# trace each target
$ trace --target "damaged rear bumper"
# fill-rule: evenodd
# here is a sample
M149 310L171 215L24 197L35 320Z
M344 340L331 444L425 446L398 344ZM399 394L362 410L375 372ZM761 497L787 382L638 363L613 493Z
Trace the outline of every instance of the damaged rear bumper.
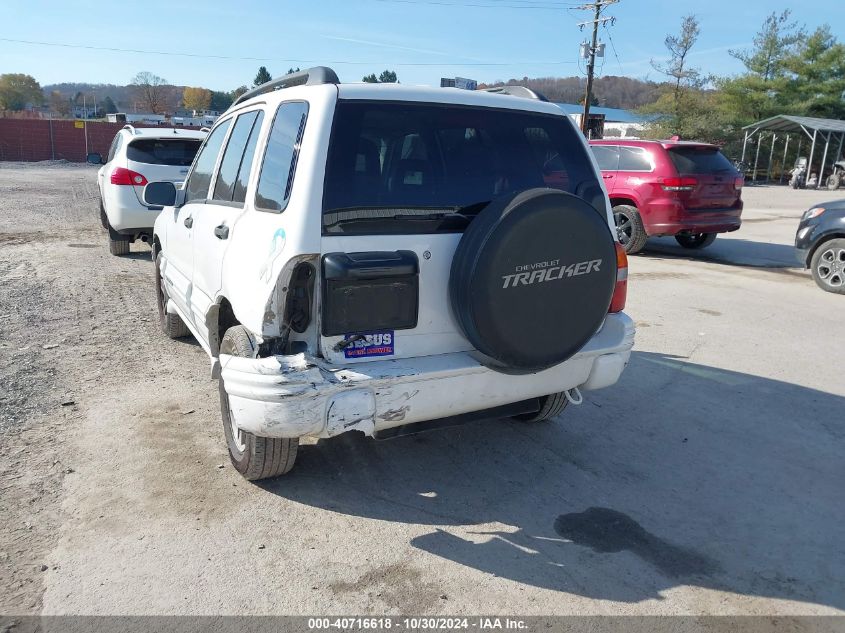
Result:
M368 435L383 429L486 409L579 387L585 390L597 389L615 384L627 363L634 340L634 324L626 314L609 314L603 327L579 353L564 363L540 372L524 375L509 375L489 369L467 352L423 357L369 362L340 367L302 354L255 359L220 355L221 377L229 397L230 412L238 427L259 436L274 437L330 437L351 430L361 431Z

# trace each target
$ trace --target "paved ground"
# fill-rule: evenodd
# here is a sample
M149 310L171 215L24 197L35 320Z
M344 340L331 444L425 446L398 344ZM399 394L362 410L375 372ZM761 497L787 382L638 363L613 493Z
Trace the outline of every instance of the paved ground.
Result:
M207 358L195 344L166 341L157 330L148 250L139 244L128 259L110 257L95 214L94 170L83 166L0 165L0 591L0 613L164 614L189 613L811 614L845 612L845 505L842 501L845 393L842 326L845 298L822 293L794 263L790 245L800 212L829 193L747 187L744 228L693 258L669 240L654 240L643 255L632 258L628 311L640 325L633 361L618 387L588 395L584 406L568 409L557 423L532 426L506 421L481 422L461 429L379 443L343 437L306 446L291 476L258 486L247 483L228 465Z

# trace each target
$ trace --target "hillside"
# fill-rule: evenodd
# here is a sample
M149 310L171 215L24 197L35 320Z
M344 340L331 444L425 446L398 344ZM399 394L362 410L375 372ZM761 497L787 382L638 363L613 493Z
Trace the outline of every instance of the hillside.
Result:
M655 101L665 88L665 84L625 77L608 75L596 78L594 82L594 94L600 106L614 108L635 109ZM524 77L520 79L511 79L484 85L490 87L506 85L524 85L542 94L553 102L582 103L585 93L586 81L585 77L571 77L557 78L553 77L533 78Z

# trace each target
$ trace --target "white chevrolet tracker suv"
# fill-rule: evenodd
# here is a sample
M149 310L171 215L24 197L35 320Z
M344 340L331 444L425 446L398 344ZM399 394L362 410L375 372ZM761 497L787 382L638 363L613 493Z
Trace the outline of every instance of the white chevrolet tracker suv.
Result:
M143 187L150 182L160 181L183 182L200 146L208 131L167 128L137 128L126 124L114 137L106 160L98 153L88 153L87 161L92 164L103 164L98 173L98 187L100 195L100 217L103 227L108 231L109 249L113 255L124 255L129 253L131 243L138 239L146 241L150 238L154 221L161 210L161 206L149 206L143 203Z
M245 94L218 120L198 154L182 190L169 182L146 185L146 204L165 207L155 221L153 241L158 308L163 329L171 338L193 334L212 359L212 377L218 378L223 424L232 463L249 480L281 475L292 468L300 437L324 438L355 430L380 439L475 419L510 416L527 421L550 419L586 391L614 385L628 361L634 338L634 323L624 312L628 261L615 236L609 202L588 146L569 118L553 105L524 89L506 88L508 94L395 85L341 84L332 70L320 67L283 77Z

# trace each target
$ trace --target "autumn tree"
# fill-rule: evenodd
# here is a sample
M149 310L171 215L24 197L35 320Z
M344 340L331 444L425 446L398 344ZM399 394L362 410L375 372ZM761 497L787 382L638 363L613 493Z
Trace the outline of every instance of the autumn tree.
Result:
M138 99L149 112L155 114L164 112L166 101L166 80L150 72L144 71L139 73L132 79L131 84Z
M212 98L212 92L207 89L199 87L185 87L182 98L183 105L187 110L196 111L209 110Z
M248 86L242 85L232 91L230 94L232 101L237 99L249 90Z
M256 87L272 80L272 77L265 66L261 66L258 70L257 74L253 82L253 86Z
M28 104L39 106L43 103L44 97L42 89L38 82L31 76L26 74L11 73L0 75L0 110L24 110Z
M64 96L59 90L54 90L50 93L49 102L51 110L61 116L67 116L70 112L70 100Z

